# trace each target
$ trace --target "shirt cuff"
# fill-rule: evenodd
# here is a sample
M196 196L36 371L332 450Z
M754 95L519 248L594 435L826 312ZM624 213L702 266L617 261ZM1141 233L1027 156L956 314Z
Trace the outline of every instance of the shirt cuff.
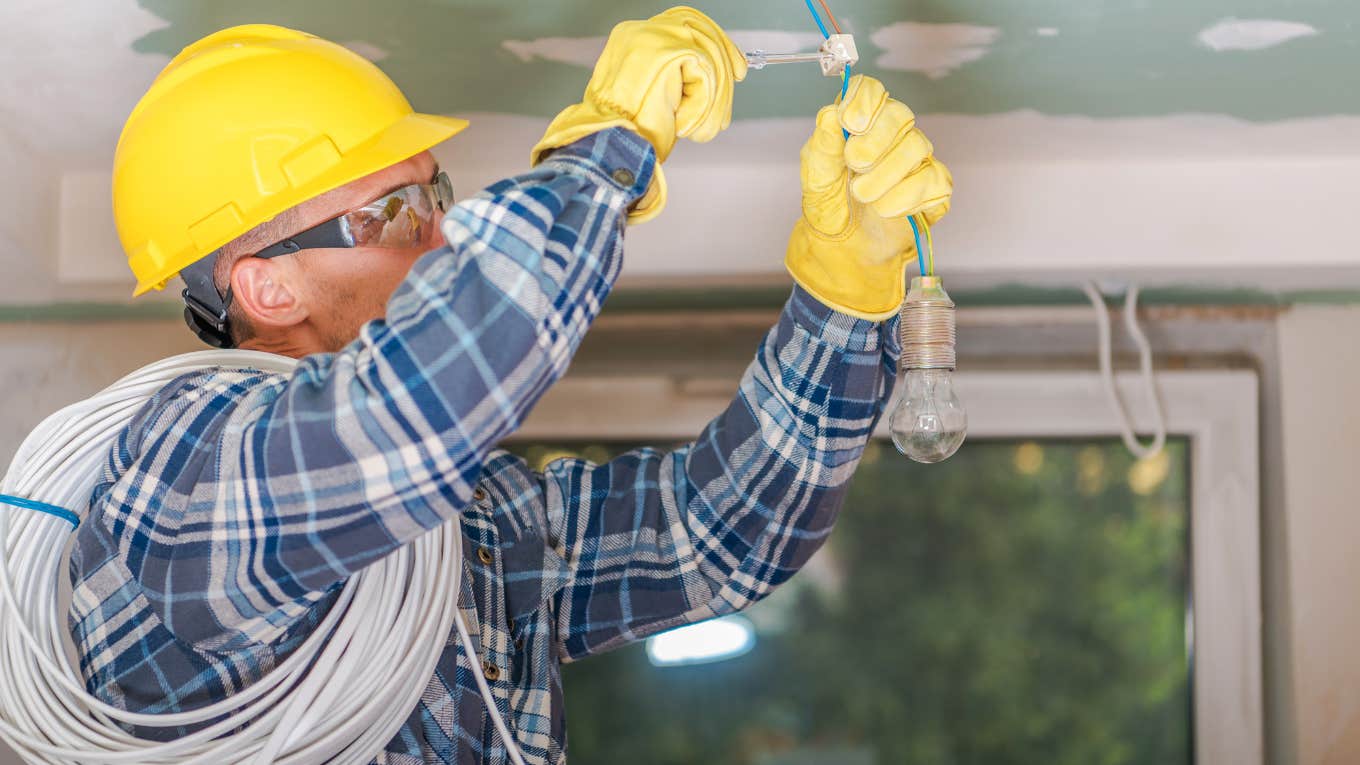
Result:
M551 150L544 158L543 164L565 165L577 173L583 172L601 184L611 186L623 192L627 198L626 206L630 206L644 195L651 183L656 163L656 152L650 143L638 134L625 128L615 127L595 133L565 146Z
M838 349L852 351L877 351L883 341L885 323L865 320L839 312L825 305L800 286L795 286L785 309L796 325L821 341ZM890 320L886 325L895 326L896 322Z

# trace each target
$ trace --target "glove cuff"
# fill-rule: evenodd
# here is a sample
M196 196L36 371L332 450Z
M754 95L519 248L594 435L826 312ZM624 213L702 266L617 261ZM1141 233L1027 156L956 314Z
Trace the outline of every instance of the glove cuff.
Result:
M658 162L654 168L652 179L647 191L628 213L628 224L635 225L649 221L659 216L668 201L668 191L663 166Z
M569 145L592 134L616 127L622 127L636 133L639 132L637 126L630 120L618 115L605 113L583 102L564 109L549 125L544 135L531 151L530 163L531 167L537 166L549 151Z
M630 225L646 222L658 216L664 208L668 199L667 186L661 164L662 154L636 123L619 115L606 112L588 103L580 103L565 109L550 124L544 135L532 150L530 160L531 166L537 166L551 150L566 146L590 135L617 127L627 129L649 140L657 151L658 161L654 168L651 184L641 200L630 210L628 218Z
M811 240L806 221L800 220L795 227L785 259L785 265L790 274L801 287L825 305L848 315L871 321L884 321L896 315L905 296L905 267L913 258L893 258L879 264L854 263L839 259L832 260L819 252L815 242Z

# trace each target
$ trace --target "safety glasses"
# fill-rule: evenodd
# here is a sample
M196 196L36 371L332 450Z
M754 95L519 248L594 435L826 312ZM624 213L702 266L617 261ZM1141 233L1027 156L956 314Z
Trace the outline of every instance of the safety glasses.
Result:
M433 246L440 219L455 204L451 184L445 173L438 171L433 181L427 184L414 184L394 190L360 208L342 214L265 248L253 256L260 258L272 258L308 249L376 247L390 249L411 249ZM180 272L186 286L182 293L186 322L202 340L216 347L231 348L227 309L231 301L230 289L225 296L218 293L214 279L215 255L200 260Z
M398 189L356 210L350 211L261 250L254 257L272 258L306 249L373 247L396 249L415 248L428 243L442 216L454 202L450 181L445 173L439 172L431 184L415 184Z

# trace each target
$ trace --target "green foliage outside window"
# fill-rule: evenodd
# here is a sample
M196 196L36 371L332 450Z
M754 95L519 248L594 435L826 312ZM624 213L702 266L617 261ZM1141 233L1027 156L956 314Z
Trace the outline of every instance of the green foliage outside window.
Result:
M1191 762L1189 675L1186 641L1189 497L1187 442L1173 440L1160 459L1137 462L1112 441L972 442L948 462L930 467L910 463L882 442L870 445L828 547L791 583L748 612L758 631L755 650L735 659L699 666L653 668L640 644L564 668L571 760L590 765L899 765L1161 765ZM599 460L622 449L616 445L532 446L530 461L575 453Z

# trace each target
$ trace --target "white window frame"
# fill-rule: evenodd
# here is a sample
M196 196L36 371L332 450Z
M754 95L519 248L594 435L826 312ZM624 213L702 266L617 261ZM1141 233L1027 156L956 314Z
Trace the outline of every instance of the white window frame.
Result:
M1260 536L1258 385L1254 372L1238 370L1164 371L1157 374L1169 433L1190 438L1192 646L1195 761L1201 765L1261 765L1264 761ZM518 434L516 440L688 440L728 404L735 387L731 378L656 375L567 377L548 394ZM956 386L968 409L970 437L981 438L1117 437L1118 425L1096 372L1060 371L959 372ZM1134 413L1146 411L1137 374L1120 373L1117 380ZM1136 425L1145 432L1152 424L1135 414ZM876 435L887 437L886 423Z

